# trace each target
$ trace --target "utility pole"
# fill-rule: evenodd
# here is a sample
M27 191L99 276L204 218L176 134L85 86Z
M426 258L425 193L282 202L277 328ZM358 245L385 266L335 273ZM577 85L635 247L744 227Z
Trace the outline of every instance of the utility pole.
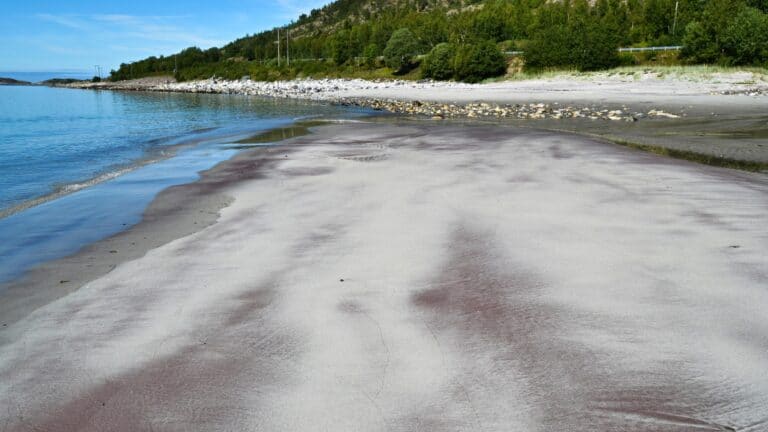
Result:
M281 40L280 35L280 30L278 27L277 32L277 64L279 68L280 66L280 44Z
M679 0L675 2L675 10L673 24L672 32L673 36L674 37L676 33L676 23L678 15L679 1Z
M287 66L291 67L290 66L290 41L289 36L290 38L290 33L289 29L286 29L286 42L287 62Z

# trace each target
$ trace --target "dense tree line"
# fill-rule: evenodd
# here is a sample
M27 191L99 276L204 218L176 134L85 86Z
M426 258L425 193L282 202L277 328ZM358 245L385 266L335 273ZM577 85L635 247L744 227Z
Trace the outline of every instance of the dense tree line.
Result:
M179 79L205 78L214 75L231 78L249 74L252 78L272 79L356 69L374 69L386 66L394 73L406 73L420 63L424 76L442 79L478 80L505 72L501 51L523 50L527 68L551 68L566 67L586 70L612 67L620 62L616 47L679 44L686 46L680 56L687 62L750 65L766 65L768 61L768 0L484 0L339 0L300 18L280 31L283 62L278 66L277 29L243 37L220 48L201 49L192 47L170 56L153 57L120 66L110 77L114 80L175 73ZM284 62L287 43L293 60L290 67Z
M703 5L701 13L687 24L685 30L683 56L693 62L700 63L714 63L741 65L768 65L768 0L755 0L747 2L735 0L712 0Z

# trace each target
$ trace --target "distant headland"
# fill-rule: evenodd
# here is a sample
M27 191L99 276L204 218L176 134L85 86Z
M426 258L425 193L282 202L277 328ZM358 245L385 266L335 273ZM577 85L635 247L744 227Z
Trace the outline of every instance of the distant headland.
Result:
M32 85L32 83L27 81L17 80L12 78L0 77L0 85Z

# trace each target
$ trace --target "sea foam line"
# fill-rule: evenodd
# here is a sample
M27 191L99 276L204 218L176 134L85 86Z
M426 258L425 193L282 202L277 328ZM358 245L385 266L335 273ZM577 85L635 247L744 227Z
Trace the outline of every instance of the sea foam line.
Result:
M159 157L142 159L129 166L120 167L114 170L103 173L84 181L70 183L55 187L54 191L45 195L29 199L6 209L0 209L0 220L23 211L93 186L109 181L147 165L167 159L175 155L177 151L173 150L171 151L162 151Z

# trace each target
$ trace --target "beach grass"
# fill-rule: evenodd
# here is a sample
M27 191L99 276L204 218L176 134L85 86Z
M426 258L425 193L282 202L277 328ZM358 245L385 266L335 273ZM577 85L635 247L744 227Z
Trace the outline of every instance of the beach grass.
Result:
M725 168L734 169L752 172L768 172L768 162L742 160L726 157L712 155L686 150L673 149L664 147L645 144L640 144L618 139L607 137L606 139L616 144L630 148L647 152L667 157L684 160L707 165Z
M562 68L531 70L520 68L516 71L502 76L486 79L484 83L511 81L540 80L554 79L558 78L588 80L606 78L619 78L639 80L655 74L657 78L666 78L691 81L717 81L731 75L742 73L752 74L746 81L737 84L745 84L768 83L768 68L762 67L707 65L685 65L677 64L673 65L639 64L641 65L621 66L607 70L591 71L580 71L574 68ZM416 67L406 74L394 76L390 68L339 68L335 70L306 74L311 78L337 78L379 80L388 80L395 79L416 81L422 78L421 67Z
M634 65L632 66L623 66L601 71L579 71L575 69L551 69L527 71L523 71L493 80L496 81L519 81L535 79L552 79L556 78L573 79L589 79L613 77L624 77L638 80L649 75L654 75L658 78L671 78L695 81L709 80L716 81L724 75L731 75L741 73L751 74L751 78L746 82L740 84L751 84L759 82L768 82L768 68L760 67L743 67L712 65Z

